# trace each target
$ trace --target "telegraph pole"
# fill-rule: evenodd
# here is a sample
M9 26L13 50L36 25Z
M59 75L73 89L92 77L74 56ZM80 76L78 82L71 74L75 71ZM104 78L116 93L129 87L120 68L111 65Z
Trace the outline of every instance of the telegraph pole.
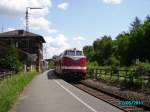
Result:
M26 7L26 31L29 31L28 25L29 21L28 19L29 19L28 13L29 15L28 11L28 7Z
M43 9L39 7L26 7L26 13L25 11L26 17L25 16L26 20L26 30L28 33L29 29L29 9Z

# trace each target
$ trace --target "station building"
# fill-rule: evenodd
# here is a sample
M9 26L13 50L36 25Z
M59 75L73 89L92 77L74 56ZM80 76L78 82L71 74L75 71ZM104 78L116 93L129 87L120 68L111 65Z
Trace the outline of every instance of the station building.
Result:
M25 71L32 70L42 71L43 65L43 43L45 43L43 36L33 33L22 30L15 30L13 31L12 31L0 33L0 56L2 56L5 51L9 48L17 48L19 52L20 57L21 55L21 60L24 65L24 69Z

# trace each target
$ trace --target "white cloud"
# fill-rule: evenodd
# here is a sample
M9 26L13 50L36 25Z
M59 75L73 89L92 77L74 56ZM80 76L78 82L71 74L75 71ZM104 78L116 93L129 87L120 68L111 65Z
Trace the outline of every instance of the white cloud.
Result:
M35 17L41 17L42 16L43 17L49 14L49 8L47 6L46 8L33 10L31 9L29 9L29 16L31 16L31 15Z
M111 5L121 4L123 0L101 0L106 4L113 4Z
M30 17L29 24L30 28L33 29L37 30L42 31L48 34L55 33L57 33L57 30L51 27L51 25L50 21L49 21L43 17L37 17L39 18L35 17Z
M64 2L60 4L57 6L60 10L67 10L67 9L69 5L68 3Z
M24 19L22 19L22 22L26 23L25 22L25 18L22 18L26 15L25 14L26 7L40 7L44 9L37 9L35 10L29 9L29 23L30 29L35 29L39 31L39 30L43 31L47 33L55 33L57 32L56 29L52 28L50 21L49 21L44 17L49 14L49 9L51 8L52 4L51 5L51 0L1 0L0 5L0 14L11 15L16 16L21 15L23 15L19 17ZM25 23L24 26L21 27L25 27Z
M72 39L77 43L80 44L84 41L85 41L85 38L81 36L79 36Z
M51 5L51 0L1 0L0 5L0 14L11 15L17 15L24 14L25 12L26 7L39 7L46 8L44 11L44 13L47 13L47 8L50 8L52 4Z
M56 37L50 36L45 36L46 43L44 48L46 47L47 49L45 53L44 51L44 57L46 58L50 58L54 55L56 54L57 55L61 53L66 49L70 48L75 47L79 49L80 47L81 49L84 44L85 40L84 38L80 36L73 38L68 38L64 35L59 33L57 30L52 27L52 23L45 17L49 14L51 6L52 6L51 1L52 0L1 0L0 5L0 14L10 15L17 16L18 16L23 19L20 20L25 23L24 17L25 15L25 11L26 7L30 6L31 7L42 7L45 9L39 10L29 10L29 28L32 33L32 30L38 31L44 33L45 35L49 35L52 33L56 33L57 31L57 35ZM58 5L58 7L61 10L67 10L69 4L65 2L62 3ZM15 28L8 28L7 31L15 30ZM20 27L24 27L26 26L22 26Z
M64 51L65 50L71 48L76 48L80 50L82 50L83 47L86 43L86 39L84 37L80 36L78 36L74 38L68 38L63 34L59 34L55 37L47 36L44 37L47 43L46 43L44 48L46 48L46 52L44 56L44 58L50 58L54 55L58 55Z
M46 36L44 37L47 43L45 44L46 50L46 52L44 56L46 58L50 58L54 55L58 55L64 51L66 49L70 48L70 46L68 38L66 37L62 34L58 34L56 37Z
M71 40L70 41L70 45L71 43L72 47L76 48L80 50L82 50L83 47L87 42L85 38L81 36L78 36L76 37Z
M40 7L44 9L39 9L35 10L29 9L29 27L30 31L35 30L37 33L37 31L41 33L41 32L45 34L46 35L48 35L52 33L56 33L57 31L57 30L53 28L51 22L45 17L49 14L51 6L52 6L51 0L1 0L0 3L0 14L11 16L19 16L22 24L23 21L24 25L23 23L24 26L21 25L22 28L25 28L25 15L26 7ZM59 49L67 48L68 46L66 38L61 34L54 38L50 37L47 39L51 40L50 42L47 46L49 51L48 55L50 56L54 54L59 52L61 50ZM16 30L13 28L8 28L7 31ZM57 43L56 45L55 47L55 43Z
M11 27L7 28L4 32L6 31L10 31L17 30L15 28Z

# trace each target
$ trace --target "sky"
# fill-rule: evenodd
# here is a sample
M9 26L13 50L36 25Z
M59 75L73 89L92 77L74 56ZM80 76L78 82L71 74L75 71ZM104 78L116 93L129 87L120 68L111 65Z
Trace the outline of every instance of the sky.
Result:
M130 26L130 25L136 16L140 18L143 22L147 15L150 15L150 0L1 0L0 5L0 32L10 31L17 29L25 29L25 13L26 7L40 7L44 9L29 10L29 31L43 36L46 41L44 45L44 58L50 58L54 55L58 55L66 49L71 48L75 48L82 49L86 45L92 45L93 41L105 35L111 36L114 39L120 33L124 31L128 31Z

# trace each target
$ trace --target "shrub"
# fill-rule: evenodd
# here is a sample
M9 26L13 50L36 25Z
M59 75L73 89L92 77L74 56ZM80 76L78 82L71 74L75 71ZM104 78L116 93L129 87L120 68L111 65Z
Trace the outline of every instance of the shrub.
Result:
M5 69L8 69L18 72L23 68L23 64L20 62L18 53L16 49L14 48L10 48L10 50L9 48L7 52L0 60L0 66Z
M116 57L112 56L106 61L106 65L117 66L121 65L120 64L120 62Z
M139 63L136 68L138 73L140 74L138 75L150 75L150 64L148 63Z
M94 68L95 70L98 66L97 62L90 62L92 63L88 63L87 67L87 71L88 77L89 77L93 78Z

